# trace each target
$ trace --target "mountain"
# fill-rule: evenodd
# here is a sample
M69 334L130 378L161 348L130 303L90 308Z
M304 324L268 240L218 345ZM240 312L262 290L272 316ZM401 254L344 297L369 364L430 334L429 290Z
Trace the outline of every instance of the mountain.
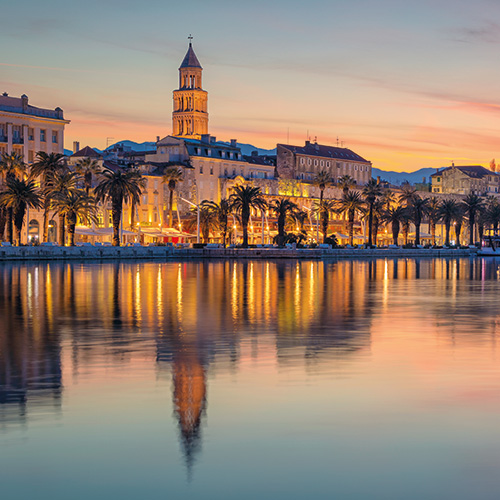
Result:
M133 141L127 140L123 140L107 147L104 151L110 150L114 148L114 147L118 145L123 146L125 150L129 149L133 151L152 151L156 149L156 142L148 142L138 143ZM98 151L100 151L96 148L93 148Z
M260 155L276 155L276 148L272 149L266 149L258 148L250 144L237 143L237 146L240 148L243 155L250 156L253 151L258 151L259 156ZM228 142L220 141L224 144L230 145L230 143Z
M424 176L425 178L425 182L430 182L430 175L436 173L437 169L433 168L423 168L413 172L404 172L386 171L375 168L372 168L372 177L376 179L379 175L382 181L383 180L395 185L400 185L406 181L412 184L418 183L422 183Z

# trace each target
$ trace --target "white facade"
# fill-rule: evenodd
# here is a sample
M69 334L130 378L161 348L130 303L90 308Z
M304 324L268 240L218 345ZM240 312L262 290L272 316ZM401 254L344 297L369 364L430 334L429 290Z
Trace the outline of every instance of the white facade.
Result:
M64 119L62 109L58 108L53 110L34 107L28 104L28 97L24 95L19 98L13 97L3 94L0 98L0 153L10 154L15 153L23 155L24 161L31 164L34 160L37 152L42 151L49 153L64 153L64 126L70 122Z

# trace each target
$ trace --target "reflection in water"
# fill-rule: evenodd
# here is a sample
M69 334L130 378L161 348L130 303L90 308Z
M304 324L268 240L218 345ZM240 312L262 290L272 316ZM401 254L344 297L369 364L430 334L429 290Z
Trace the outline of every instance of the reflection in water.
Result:
M380 325L388 318L421 317L435 329L436 336L452 344L463 342L489 342L496 345L499 322L490 289L500 280L497 260L425 260L388 260L317 262L209 262L1 265L0 272L0 425L27 421L42 408L44 412L59 412L64 401L63 387L75 386L82 373L97 372L105 379L108 367L120 367L123 373L134 373L134 366L156 363L156 370L172 377L172 408L178 426L180 443L189 474L201 450L202 429L206 422L208 404L207 387L210 374L238 373L244 360L267 360L284 372L327 373L329 377L352 377L351 368L355 362L371 359L375 332L389 332L397 323ZM471 316L476 334L471 336Z

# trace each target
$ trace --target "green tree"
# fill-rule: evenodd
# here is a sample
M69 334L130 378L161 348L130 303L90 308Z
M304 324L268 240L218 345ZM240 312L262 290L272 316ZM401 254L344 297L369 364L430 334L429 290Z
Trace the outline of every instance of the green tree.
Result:
M427 198L423 198L416 194L411 200L408 207L409 211L410 211L411 219L415 226L415 245L420 245L420 227L423 219L427 212L429 202Z
M245 186L239 185L234 188L234 191L229 198L232 207L235 212L239 214L242 226L243 236L243 247L248 248L248 225L252 208L260 210L265 210L267 205L262 195L260 188L249 186Z
M212 201L203 201L201 205L211 211L213 215L215 223L215 227L220 233L222 237L222 242L224 247L226 247L228 233L229 227L229 217L231 213L231 205L228 199L222 199L219 203Z
M0 173L5 184L9 179L18 178L22 178L26 173L26 165L23 160L23 156L16 153L9 154L3 153L0 157ZM2 209L4 213L3 216L6 222L7 230L6 238L12 245L13 241L13 211L12 207L5 207ZM6 232L4 227L2 228L2 233Z
M368 206L368 246L372 247L373 214L373 210L375 202L382 193L382 191L376 179L370 179L367 184L363 188L363 195Z
M433 245L436 245L436 227L437 223L441 220L440 205L440 201L437 197L433 196L428 199L427 216L429 221L430 229L432 240Z
M323 243L325 243L327 239L327 235L328 229L330 212L334 211L336 207L336 202L333 200L324 200L322 201L315 201L313 207L313 211L319 214L322 233L323 235Z
M89 223L96 220L97 209L95 198L87 195L85 191L69 191L65 193L57 196L53 200L53 206L56 212L67 221L68 231L69 245L74 247L74 243L76 225L79 220L84 223Z
M51 203L51 190L49 186L54 176L55 175L66 167L65 156L59 153L47 153L40 150L36 155L35 162L31 165L30 172L30 176L31 178L40 180L41 190L40 192L42 201L43 208L42 241L45 242L48 240L48 232L49 214Z
M483 200L477 195L472 193L467 195L463 202L463 206L468 219L469 229L469 245L474 245L474 231L476 220L477 215L483 210L484 206Z
M165 171L163 177L163 183L167 184L169 191L169 227L173 227L173 194L176 188L178 183L183 181L183 172L180 168L174 167L168 167Z
M356 180L350 176L348 175L342 175L337 181L337 185L343 192L345 194L356 186Z
M402 224L407 220L408 216L408 211L406 207L399 204L395 206L391 206L385 210L384 214L383 219L386 223L391 224L391 229L393 237L393 244L398 245L399 234Z
M349 242L351 246L353 245L354 235L354 226L356 214L363 212L364 205L365 205L360 193L356 191L352 191L348 190L345 194L344 192L341 199L338 203L337 209L339 213L347 215L348 227Z
M125 170L121 169L114 171L106 168L101 174L101 179L95 190L95 194L98 200L105 202L109 201L111 203L113 234L113 246L120 246L120 226L123 208L123 203L128 203L132 201L136 203L140 203L140 197L145 186L145 181L139 171L132 169Z
M323 199L325 189L332 181L330 174L325 170L320 170L316 175L313 180L313 185L318 186L320 190L320 201L324 200Z
M80 179L80 178L77 172L73 172L66 169L61 169L55 172L49 179L43 190L51 201L51 210L54 198L70 196L70 194L79 192L77 185ZM66 237L65 233L66 225L66 217L64 213L59 213L59 244L64 247Z
M451 199L441 201L439 212L442 220L445 226L445 245L448 246L450 245L450 231L451 225L459 213L459 207L457 201Z
M84 185L85 192L87 196L91 195L92 184L93 182L93 178L98 176L102 171L98 161L94 159L90 158L84 158L76 163L75 170L79 175L83 177Z
M296 204L288 199L284 198L283 199L275 200L270 206L271 210L273 211L277 218L278 234L278 246L283 247L285 243L286 232L285 231L285 224L288 216L290 216L299 208Z
M5 184L5 188L0 195L0 204L12 210L14 227L15 227L15 236L14 241L18 247L21 243L21 235L27 207L34 208L41 208L40 195L33 180L19 179L15 177L9 177Z

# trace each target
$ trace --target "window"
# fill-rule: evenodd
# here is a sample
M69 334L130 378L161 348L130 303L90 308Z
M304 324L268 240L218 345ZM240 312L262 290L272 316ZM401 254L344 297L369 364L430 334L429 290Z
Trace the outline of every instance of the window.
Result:
M300 165L304 165L305 161L303 157L301 158L300 159Z
M210 175L213 175L213 166L210 166Z
M200 165L200 174L203 174L203 167L204 166Z
M233 171L232 175L235 176L236 176L236 170L237 169L233 168Z
M268 175L266 171L264 174L264 178L267 179L268 177Z
M224 170L224 176L226 176L227 178L228 172L227 168L226 167Z
M40 131L40 140L41 142L45 142L46 140L46 130L42 129Z
M28 131L28 140L33 141L34 139L34 130L33 128L29 128Z
M58 142L58 133L57 131L53 131L52 134L52 143L57 144Z
M323 167L324 167L324 162L322 159L320 162L320 166Z
M146 204L148 203L148 199L147 194L146 194L142 196L142 204Z

